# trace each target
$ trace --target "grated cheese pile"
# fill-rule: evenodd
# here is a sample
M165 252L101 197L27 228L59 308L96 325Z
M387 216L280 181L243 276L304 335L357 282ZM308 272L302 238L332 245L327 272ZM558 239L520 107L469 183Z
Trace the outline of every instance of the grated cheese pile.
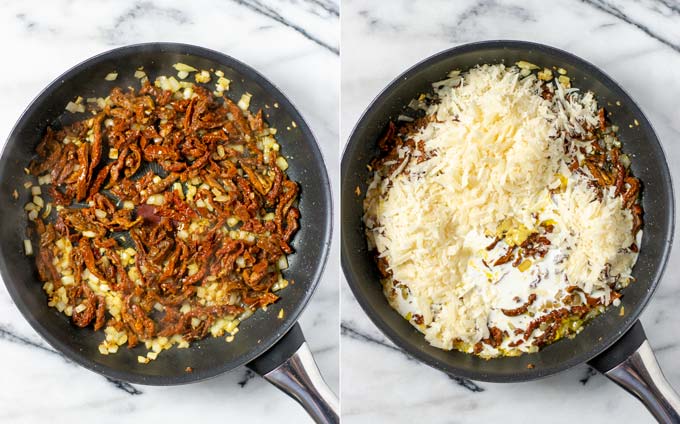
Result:
M423 316L422 324L417 325L432 345L451 350L455 341L467 349L489 335L489 321L514 292L506 293L471 269L482 258L489 258L484 246L491 243L502 225L511 226L506 242L518 245L548 219L556 222L556 231L551 240L554 248L568 256L559 270L571 284L581 286L586 293L605 296L606 281L598 281L605 267L611 267L609 272L628 276L637 255L622 255L619 250L632 245L632 215L622 205L621 199L609 191L600 200L588 185L589 176L571 172L567 166L568 153L575 151L584 144L572 136L584 133L584 125L597 126L597 104L591 93L581 94L557 83L553 99L542 98L543 84L533 75L521 74L519 68L500 65L482 65L462 74L453 71L447 80L434 84L439 103L429 107L427 114L435 117L412 137L424 146L423 151L400 148L398 160L384 165L397 165L389 174L383 169L377 170L367 192L364 217L369 245L386 261L393 280L404 287L412 311ZM425 160L416 160L425 153Z
M606 190L601 201L596 198L595 192L588 187L585 179L579 179L576 183L568 185L564 192L555 197L556 208L545 215L556 221L558 228L569 229L558 233L557 244L565 247L572 253L566 258L565 271L568 281L580 283L586 293L591 293L597 289L605 289L606 281L600 280L600 273L608 266L612 267L609 271L612 275L627 274L634 264L635 256L618 254L620 249L628 247L635 241L630 230L633 224L631 212L623 208L621 197L614 197L613 188Z

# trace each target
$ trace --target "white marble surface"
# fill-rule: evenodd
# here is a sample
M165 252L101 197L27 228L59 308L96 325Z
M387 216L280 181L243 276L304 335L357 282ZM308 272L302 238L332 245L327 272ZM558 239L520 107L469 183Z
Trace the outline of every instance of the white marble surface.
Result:
M128 0L106 1L66 0L36 1L0 1L0 36L5 66L0 67L0 117L0 140L4 142L15 120L38 92L66 69L95 54L125 44L154 41L174 41L199 45L227 53L255 67L288 95L315 132L325 156L336 199L339 188L337 184L339 69L339 6L336 0L238 0L226 1ZM86 422L109 423L133 422L156 423L192 422L198 419L207 422L311 422L296 403L260 378L255 378L240 369L208 381L179 387L150 387L115 383L64 360L30 328L11 301L4 285L0 285L0 371L2 378L0 392L0 423ZM339 385L338 358L338 242L333 245L325 276L300 322L325 378L337 393Z
M638 103L651 121L665 148L676 184L680 179L680 108L677 100L680 89L680 3L676 0L609 1L601 0L565 1L415 1L410 0L365 2L356 0L342 0L341 140L346 140L360 114L380 89L409 66L430 55L446 48L468 42L491 39L520 39L544 43L568 50L594 63L620 83ZM344 423L404 422L443 423L501 422L505 424L544 421L556 423L590 422L649 423L654 421L640 403L602 376L591 374L586 366L580 366L561 374L540 381L517 384L499 384L460 382L409 358L390 343L368 320L343 281L341 291L342 339L342 402ZM664 278L653 300L641 318L648 336L668 379L680 390L680 315L676 312L680 298L680 238L676 233L674 250Z

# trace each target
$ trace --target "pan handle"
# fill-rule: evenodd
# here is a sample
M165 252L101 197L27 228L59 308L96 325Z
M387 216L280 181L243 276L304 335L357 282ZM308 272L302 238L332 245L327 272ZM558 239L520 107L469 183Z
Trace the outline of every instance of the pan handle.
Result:
M664 376L644 332L642 325L638 320L629 331L625 334L611 347L589 362L591 366L635 396L642 402L660 423L680 423L680 397L674 390Z
M321 375L298 323L296 323L287 334L265 353L246 366L290 396L303 406L316 423L323 424L339 424L339 403L337 397L328 386Z

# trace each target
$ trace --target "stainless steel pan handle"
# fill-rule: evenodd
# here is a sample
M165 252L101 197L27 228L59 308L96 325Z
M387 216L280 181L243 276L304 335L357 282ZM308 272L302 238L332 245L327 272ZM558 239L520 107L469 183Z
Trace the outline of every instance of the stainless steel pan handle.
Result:
M337 398L324 381L313 358L307 343L303 343L295 354L277 368L262 376L300 403L317 423L339 423L339 407Z
M268 351L247 365L250 368L301 404L313 419L320 424L339 424L339 403L336 396L324 381L315 362L297 322L288 333Z
M663 375L642 327L638 320L624 336L605 352L590 361L590 365L599 371L640 400L660 423L680 424L680 398Z

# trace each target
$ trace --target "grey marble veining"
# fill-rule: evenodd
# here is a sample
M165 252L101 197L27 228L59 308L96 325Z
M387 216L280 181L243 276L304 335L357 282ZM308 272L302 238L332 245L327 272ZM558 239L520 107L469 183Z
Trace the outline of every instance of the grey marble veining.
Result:
M339 188L337 182L339 70L339 3L333 0L237 0L221 1L133 0L92 2L83 0L0 2L0 36L7 65L0 70L0 90L3 94L0 104L0 139L3 143L22 111L40 90L65 70L93 55L121 45L154 41L173 41L199 45L227 53L256 68L282 90L296 105L316 135L325 158L336 200ZM242 368L208 381L179 387L153 387L127 384L105 378L73 364L53 349L33 331L12 303L4 285L0 285L0 373L3 377L0 393L0 423L85 422L109 423L132 422L194 422L198 417L207 422L239 421L258 422L311 422L296 403L263 380ZM301 317L301 325L323 374L335 392L339 387L338 289L337 226L326 272L310 304Z
M355 0L342 0L341 138L344 144L359 116L381 89L407 68L434 53L463 43L495 39L517 39L543 43L567 50L595 64L616 80L636 101L650 120L662 142L676 183L680 177L680 58L680 3L673 0L502 1L498 0L428 1L419 2L404 0L367 2ZM457 423L503 422L508 424L530 422L540 419L556 423L590 422L651 423L653 419L639 402L602 376L583 365L540 381L512 384L493 384L449 377L412 359L388 341L368 319L343 281L341 289L342 343L342 400L344 423L400 422ZM663 280L641 319L661 365L672 384L680 390L680 318L676 307L680 299L680 248L676 229L675 246Z

